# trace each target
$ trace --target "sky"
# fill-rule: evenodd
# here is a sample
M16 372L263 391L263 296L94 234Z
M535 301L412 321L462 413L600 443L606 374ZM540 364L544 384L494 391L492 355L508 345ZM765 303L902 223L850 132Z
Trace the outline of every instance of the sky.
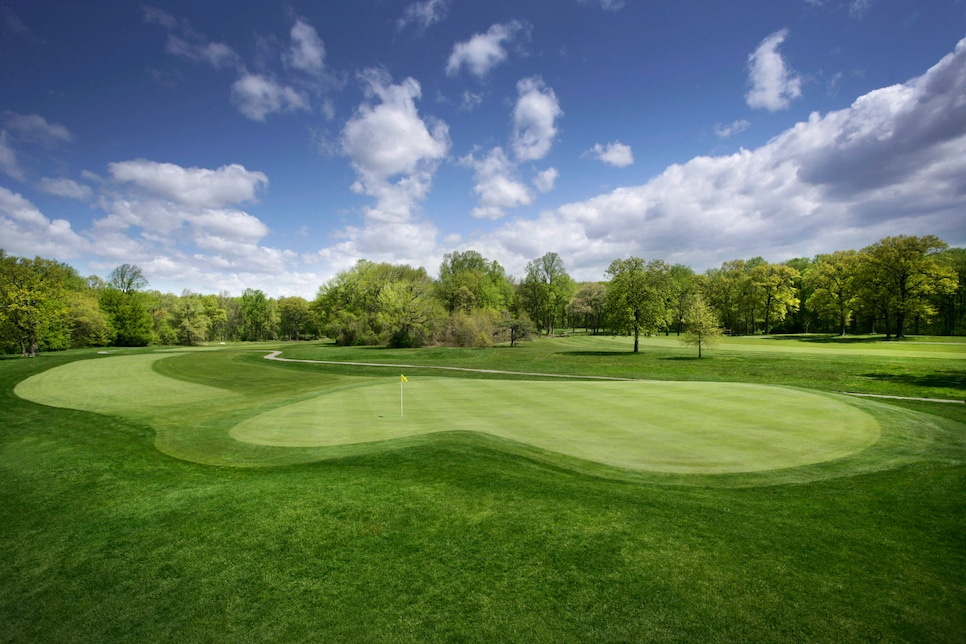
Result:
M313 297L320 286L361 259L423 266L433 276L447 252L476 250L519 278L530 260L555 251L576 280L600 280L613 259L635 256L689 265L699 273L733 259L761 256L771 262L866 246L886 236L935 234L953 246L966 246L966 1L962 0L512 0L349 0L262 2L0 0L0 245L9 255L54 258L101 278L124 262L141 267L153 290L213 293L261 289L268 295Z

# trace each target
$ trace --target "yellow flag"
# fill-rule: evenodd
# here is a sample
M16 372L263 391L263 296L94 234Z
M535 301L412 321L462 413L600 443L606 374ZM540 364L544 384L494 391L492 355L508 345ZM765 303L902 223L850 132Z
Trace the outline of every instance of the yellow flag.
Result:
M401 375L400 378L401 378L401 382L408 382L408 379L403 375Z

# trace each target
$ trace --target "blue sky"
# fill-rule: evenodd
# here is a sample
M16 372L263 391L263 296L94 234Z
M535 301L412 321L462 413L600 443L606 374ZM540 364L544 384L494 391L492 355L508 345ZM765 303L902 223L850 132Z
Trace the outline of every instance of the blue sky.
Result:
M597 280L613 259L632 255L683 263L701 271L727 260L761 255L771 261L869 245L883 236L937 234L955 247L966 244L966 1L792 0L778 1L517 0L333 0L326 2L78 2L13 0L0 5L0 248L14 255L52 257L102 277L123 262L141 266L154 289L208 293L258 288L273 296L313 296L320 285L361 258L425 266L434 275L445 252L475 249L520 277L528 261L554 250L577 280Z

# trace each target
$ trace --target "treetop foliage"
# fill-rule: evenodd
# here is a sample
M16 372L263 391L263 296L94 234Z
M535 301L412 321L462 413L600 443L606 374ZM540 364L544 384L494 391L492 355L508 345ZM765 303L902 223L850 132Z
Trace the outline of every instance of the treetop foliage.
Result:
M539 330L552 335L562 329L632 335L636 351L640 335L683 333L700 348L715 340L717 328L732 334L833 331L843 334L885 332L887 338L902 338L908 333L966 334L966 249L948 247L941 239L931 236L889 236L861 250L844 250L772 264L761 257L731 260L697 275L690 267L635 257L615 259L607 269L605 281L578 283L569 276L562 258L552 251L530 261L521 280L509 276L501 265L472 250L446 253L435 280L424 268L362 260L320 286L312 302L300 297L272 298L260 290L247 288L237 298L226 293L202 295L186 291L179 296L151 291L140 267L125 263L112 271L106 281L97 276L81 277L71 266L51 260L12 257L0 249L0 350L36 356L37 352L85 346L168 344L192 344L246 340L309 339L326 336L344 345L374 344L403 347L437 344L478 347L525 339Z

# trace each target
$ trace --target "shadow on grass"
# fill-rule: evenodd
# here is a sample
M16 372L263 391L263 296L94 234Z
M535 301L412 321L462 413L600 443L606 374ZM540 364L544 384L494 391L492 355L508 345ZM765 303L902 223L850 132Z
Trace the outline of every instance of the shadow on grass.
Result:
M616 351L594 351L588 350L586 351L565 351L553 352L558 355L582 356L605 357L612 357L625 356L630 357L636 355L641 356L642 352L635 354L634 352L626 350Z
M777 335L768 337L763 339L788 342L793 341L810 343L831 344L872 344L885 342L884 336L843 336L827 334L821 335Z
M923 375L876 373L867 373L862 376L872 379L899 384L931 388L949 388L966 390L966 373L955 371L943 371Z

